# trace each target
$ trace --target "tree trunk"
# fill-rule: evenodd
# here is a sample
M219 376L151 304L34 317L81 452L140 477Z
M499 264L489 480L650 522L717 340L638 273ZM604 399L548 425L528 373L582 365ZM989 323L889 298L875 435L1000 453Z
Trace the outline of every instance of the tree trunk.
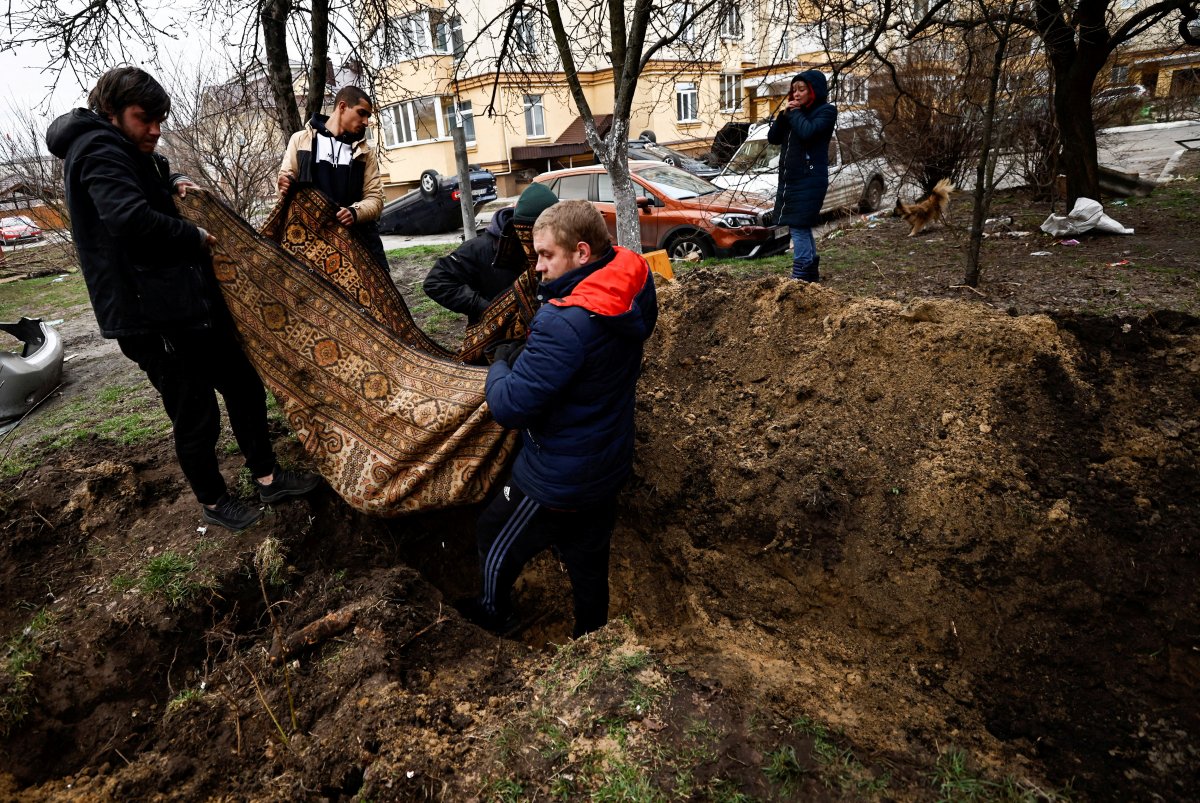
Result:
M1071 208L1079 196L1099 200L1098 156L1095 129L1092 117L1091 98L1095 72L1073 71L1070 75L1062 77L1056 82L1054 104L1061 145L1060 165L1067 179L1067 209Z
M616 213L617 244L637 253L642 253L640 222L641 212L636 203L637 195L637 187L632 180L628 167L627 151L628 133L628 120L614 120L609 137L609 159L603 163L611 179Z
M263 32L268 71L268 80L275 105L276 117L285 139L303 127L296 101L289 62L287 42L287 18L289 7L288 0L267 0L263 7L260 17Z
M327 86L328 30L329 0L312 0L311 26L312 55L310 64L308 93L306 107L306 119L310 119L322 111Z

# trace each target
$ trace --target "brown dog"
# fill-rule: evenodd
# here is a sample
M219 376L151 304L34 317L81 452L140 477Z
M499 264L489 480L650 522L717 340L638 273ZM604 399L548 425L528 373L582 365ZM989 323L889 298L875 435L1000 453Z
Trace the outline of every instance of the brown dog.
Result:
M920 232L935 219L945 223L945 213L948 208L951 193L955 191L954 185L947 179L942 179L934 187L930 194L921 201L911 204L906 204L898 198L892 216L901 217L911 226L908 236L913 236Z

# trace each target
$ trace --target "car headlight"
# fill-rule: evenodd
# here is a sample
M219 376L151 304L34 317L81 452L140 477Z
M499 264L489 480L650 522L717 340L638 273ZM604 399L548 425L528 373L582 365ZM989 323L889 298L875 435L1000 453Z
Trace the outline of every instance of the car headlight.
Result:
M736 228L757 225L757 217L751 214L727 212L713 216L712 223L715 225L728 228Z

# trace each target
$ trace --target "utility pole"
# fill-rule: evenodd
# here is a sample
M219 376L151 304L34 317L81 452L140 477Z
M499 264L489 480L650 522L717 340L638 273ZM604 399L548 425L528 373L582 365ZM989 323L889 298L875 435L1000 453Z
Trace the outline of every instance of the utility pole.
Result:
M466 140L463 128L462 116L456 96L453 119L453 124L451 128L454 152L459 182L460 201L464 235L464 242L476 238L476 233L473 194L467 157Z

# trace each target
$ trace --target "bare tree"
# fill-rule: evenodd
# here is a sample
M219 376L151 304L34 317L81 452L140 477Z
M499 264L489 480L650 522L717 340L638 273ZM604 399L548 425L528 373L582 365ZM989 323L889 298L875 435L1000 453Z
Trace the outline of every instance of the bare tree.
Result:
M201 67L197 72L177 68L168 74L165 82L172 99L172 112L163 139L163 147L176 169L217 194L242 217L252 219L266 209L273 200L275 178L286 141L274 115L274 104L263 94L261 85L244 75L236 73L222 81L215 80L213 71Z
M51 213L48 218L60 222L64 229L69 228L70 217L63 191L64 186L62 161L47 155L44 147L46 131L54 115L44 117L25 107L8 109L8 116L11 121L8 130L0 132L0 176L12 189L14 200L18 192L26 199L45 206Z
M1200 19L1200 4L1193 0L1153 0L1123 11L1121 0L1026 0L1011 7L982 4L984 9L964 15L956 0L937 0L913 29L914 36L932 25L969 29L1007 19L1008 23L1035 33L1041 40L1051 67L1051 82L1054 116L1061 140L1061 166L1067 178L1068 202L1080 197L1099 197L1099 179L1096 137L1091 102L1097 78L1112 54L1123 45L1156 31L1187 46L1200 47L1197 24Z

